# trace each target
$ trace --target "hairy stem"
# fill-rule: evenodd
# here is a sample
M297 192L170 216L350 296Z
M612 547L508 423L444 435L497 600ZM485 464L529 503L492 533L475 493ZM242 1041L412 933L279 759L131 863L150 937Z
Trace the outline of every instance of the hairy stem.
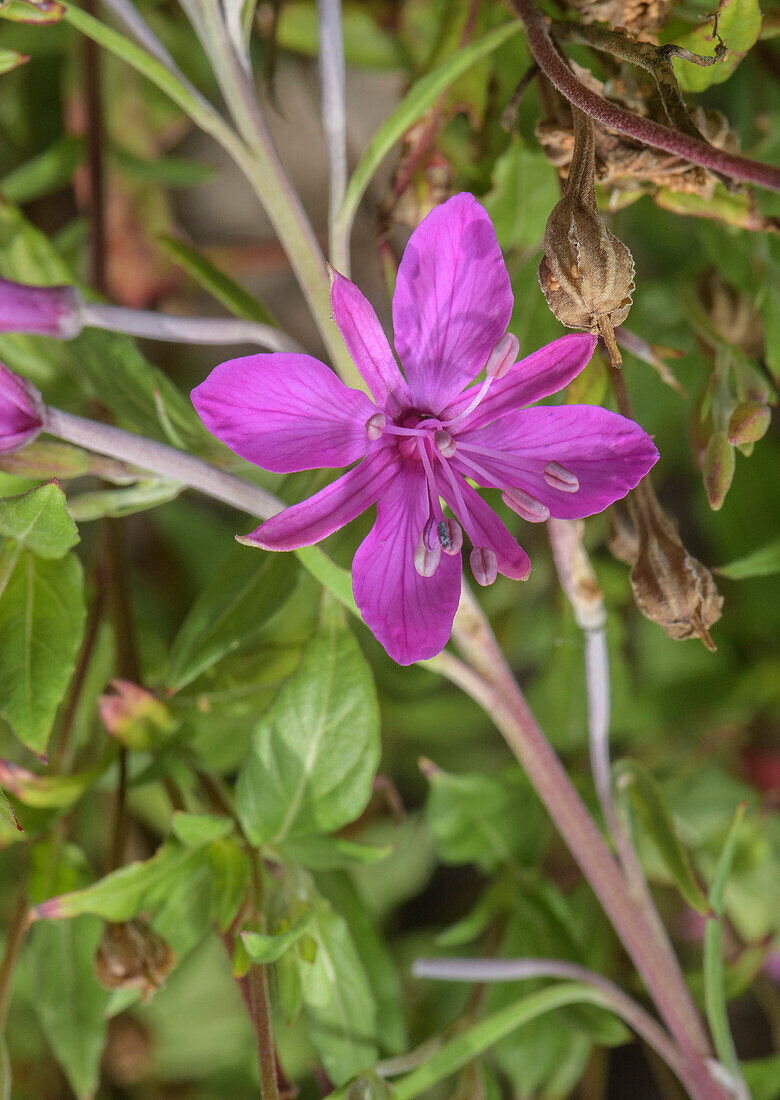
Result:
M206 344L254 344L278 352L304 352L302 346L290 336L273 326L236 318L216 318L167 315L153 311L141 310L84 301L81 307L81 317L84 325L127 334L139 338L167 341Z
M44 430L66 441L107 456L127 462L142 469L179 482L236 508L260 518L268 518L284 508L283 502L263 489L226 472L194 456L127 431L47 407L45 415Z
M712 147L702 140L637 115L609 102L588 88L573 74L557 51L543 17L534 0L511 0L525 27L529 47L538 65L550 81L566 99L592 118L614 130L648 145L678 156L723 175L753 183L773 191L780 191L780 169Z
M596 895L643 980L669 1030L682 1050L688 1068L687 1083L695 1100L711 1100L721 1096L703 1060L710 1055L709 1042L682 974L661 948L643 912L628 892L623 878L600 833L559 760L533 716L477 603L463 598L453 629L455 642L479 674L465 682L457 681L489 714L528 775L536 791Z

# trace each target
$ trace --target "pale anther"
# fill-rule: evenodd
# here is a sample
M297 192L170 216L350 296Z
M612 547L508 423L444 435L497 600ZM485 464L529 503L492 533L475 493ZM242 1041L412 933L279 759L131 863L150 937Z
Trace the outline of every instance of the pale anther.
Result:
M450 432L445 429L437 429L434 434L434 442L436 447L443 457L448 458L454 454L456 449L456 443Z
M448 555L453 556L459 552L463 543L463 534L462 529L456 520L452 519L446 519L438 522L437 529L439 542L443 551Z
M513 333L505 333L497 342L490 354L485 368L487 376L498 379L502 378L517 361L519 352L519 340Z
M437 544L434 549L430 549L426 546L425 531L423 531L414 554L414 564L416 572L423 577L429 577L434 574L439 564L441 556L441 546Z
M562 465L554 461L545 465L543 472L544 479L549 486L562 492L572 493L579 491L579 481L575 474Z
M470 564L474 577L478 584L484 587L491 585L497 579L497 558L495 552L488 548L474 547L470 555Z
M374 441L378 440L383 433L387 422L385 415L381 413L376 413L370 417L366 424L366 432L369 440Z
M502 491L502 499L507 506L522 518L529 522L543 522L550 518L550 511L548 507L530 494L521 489L515 488L510 488Z

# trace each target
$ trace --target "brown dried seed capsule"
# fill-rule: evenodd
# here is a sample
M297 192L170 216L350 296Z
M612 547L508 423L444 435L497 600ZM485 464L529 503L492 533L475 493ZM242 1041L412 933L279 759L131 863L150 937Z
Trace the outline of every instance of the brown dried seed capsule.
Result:
M594 180L595 167L592 120L574 108L575 128L575 147L564 194L549 216L544 237L544 255L538 269L539 283L550 308L558 320L568 327L603 333L605 318L615 327L625 321L630 309L634 287L634 263L629 249L608 230L596 204Z
M720 617L723 602L710 571L687 552L679 537L675 522L662 509L647 477L629 496L627 502L637 541L625 537L625 531L620 532L619 545L610 546L616 556L633 563L630 578L636 604L644 615L661 626L669 637L676 639L699 637L707 648L714 651L716 647L708 631Z
M175 956L169 944L156 933L142 919L133 919L125 922L106 924L95 958L95 971L99 982L108 989L128 988L139 988L145 1004L164 983L167 974L175 963Z

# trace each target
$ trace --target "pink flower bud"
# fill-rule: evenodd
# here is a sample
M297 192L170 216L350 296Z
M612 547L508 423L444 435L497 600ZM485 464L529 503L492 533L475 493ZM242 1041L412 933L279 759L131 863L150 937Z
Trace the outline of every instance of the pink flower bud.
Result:
M44 287L22 284L0 278L0 332L20 332L36 334L68 340L78 335L82 328L81 307L81 295L75 287L67 286Z
M42 427L44 408L40 394L30 383L20 378L0 363L0 454L19 450L31 442L38 434Z
M116 694L104 694L98 697L98 708L101 719L107 731L121 743L132 749L145 750L160 744L175 727L175 723L167 707L150 692L130 681L114 678L110 684Z
M729 418L728 427L728 441L735 446L739 446L749 443L754 443L761 439L768 429L771 418L771 411L766 405L753 402L745 402L736 407Z
M707 447L703 464L703 479L711 509L716 511L720 509L733 479L735 468L735 458L734 451L725 433L721 431L715 431L712 436Z

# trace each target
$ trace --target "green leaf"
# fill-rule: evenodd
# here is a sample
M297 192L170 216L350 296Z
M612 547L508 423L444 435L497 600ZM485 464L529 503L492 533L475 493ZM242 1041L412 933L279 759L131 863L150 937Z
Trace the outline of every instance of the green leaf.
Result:
M539 245L542 240L550 211L560 197L560 188L556 171L541 152L529 149L518 139L513 139L506 151L496 160L490 192L484 197L484 204L492 220L502 249L528 248Z
M378 1057L375 1002L369 982L346 923L323 898L316 898L311 911L311 921L305 933L316 941L316 956L310 963L299 956L295 957L301 985L302 1003L310 1038L321 1058L329 1077L337 1086L374 1064Z
M780 1052L766 1057L743 1062L741 1066L743 1075L747 1083L752 1100L778 1100L780 1096Z
M158 850L154 857L146 861L130 863L88 887L51 898L31 910L31 920L47 919L58 920L90 913L111 921L129 920L143 909L152 909L162 904L177 884L188 881L208 860L202 848L187 848L176 839L168 839Z
M377 846L360 843L339 836L315 835L304 837L298 840L287 840L278 847L278 854L285 863L302 866L312 870L333 870L352 866L379 862L387 858L394 850L392 845Z
M183 242L166 236L160 236L158 240L163 249L174 259L195 282L210 294L235 316L242 319L276 326L277 322L266 306L255 298L202 254Z
M181 483L162 479L140 481L130 487L110 490L98 490L69 497L69 510L72 517L79 522L93 521L107 516L119 518L151 509L176 499L184 489Z
M530 994L479 1021L440 1046L415 1070L393 1083L393 1100L415 1100L429 1091L434 1085L455 1073L467 1063L478 1057L501 1039L512 1034L515 1030L546 1013L568 1005L583 1004L604 1004L604 994L594 988L581 983L565 983ZM350 1100L346 1089L332 1093L331 1100Z
M56 481L50 481L18 496L0 499L0 534L15 540L40 557L48 559L60 559L80 541L77 528L67 508L65 494Z
M680 59L674 59L674 67L681 89L688 92L700 92L715 84L724 82L732 73L746 53L756 42L760 34L762 18L758 0L720 0L717 10L718 20L718 33L730 52L721 62L706 68ZM673 40L678 45L702 56L714 56L717 40L713 33L713 20L711 16L701 25L686 34L675 36Z
M113 148L110 152L110 156L118 168L127 178L145 183L166 187L190 187L204 184L214 179L218 169L214 166L197 162L187 158L172 156L160 157L150 160L139 157L125 149Z
M240 772L237 785L237 813L252 844L279 843L286 839L336 830L356 818L368 802L379 757L379 714L371 672L356 642L345 625L342 610L329 601L318 632L304 649L300 668L286 681L253 737L252 748Z
M32 963L35 987L34 1005L43 1032L77 1097L81 1100L91 1100L97 1091L100 1075L100 1061L105 1041L108 1022L104 1013L109 995L99 984L94 974L94 958L102 930L102 923L93 917L82 917L77 920L40 925L31 929L29 954Z
M0 180L0 192L8 202L20 205L48 195L69 185L78 166L84 159L86 148L85 139L71 135L63 135L42 152L15 168Z
M220 931L226 931L234 920L246 894L249 881L249 865L246 853L232 837L211 842L208 849L208 856L214 880L215 914Z
M275 962L299 940L313 922L315 915L314 909L309 909L300 916L287 930L275 935L268 935L246 931L241 933L241 937L245 950L252 961L256 963L268 963Z
M686 902L700 914L706 915L710 914L710 904L695 876L688 853L680 840L660 789L646 770L634 761L621 761L614 769L614 781L618 792L629 796L645 833L653 842L675 884Z
M94 767L83 772L66 775L37 775L10 761L0 759L0 782L17 798L27 806L44 809L53 808L62 809L71 805L103 775L114 758L114 751L109 751L100 763Z
M19 822L13 807L5 792L0 789L0 818L6 825L10 826L19 832L24 831Z
M203 813L189 813L178 811L173 814L171 825L172 831L177 838L188 848L198 848L225 837L232 832L234 825L233 821L228 816Z
M345 58L347 65L363 67L374 70L405 68L409 59L397 37L383 29L370 12L363 5L361 0L351 3L347 0L343 7L342 23L344 36ZM316 6L306 1L294 0L283 4L277 16L276 41L279 47L311 57L317 58L319 48Z
M82 567L72 553L57 561L38 558L18 544L8 542L0 552L0 715L8 721L17 737L34 752L44 752L55 716L73 670L82 634L85 615Z
M780 572L780 535L769 543L745 556L715 570L718 574L734 580L741 580L756 577L772 575Z
M298 576L294 559L288 554L259 554L236 545L231 548L225 561L192 606L172 646L168 679L168 687L175 692L190 683L228 653L248 648L259 639L263 625L282 605L292 591Z
M2 47L0 50L0 74L11 71L30 60L29 56L22 54L15 50Z
M501 863L533 860L538 852L544 836L542 807L527 781L519 772L511 773L511 778L496 778L476 773L456 775L445 772L429 761L421 761L421 767L430 784L426 815L440 857L447 863L475 863L485 871L493 870Z
M704 987L706 1012L717 1056L736 1081L741 1079L741 1070L729 1024L725 990L723 941L724 894L734 857L737 838L747 806L743 804L738 807L727 834L718 862L709 895L712 909L715 915L706 920L704 936Z
M64 6L55 0L45 3L36 3L26 0L4 0L0 5L0 18L14 22L34 24L49 24L58 22L64 17Z
M520 30L520 21L512 20L486 34L477 41L464 46L446 58L441 64L414 83L401 102L377 130L351 176L337 219L338 225L351 225L360 201L380 163L402 136L437 100L443 92L472 66L495 50Z

